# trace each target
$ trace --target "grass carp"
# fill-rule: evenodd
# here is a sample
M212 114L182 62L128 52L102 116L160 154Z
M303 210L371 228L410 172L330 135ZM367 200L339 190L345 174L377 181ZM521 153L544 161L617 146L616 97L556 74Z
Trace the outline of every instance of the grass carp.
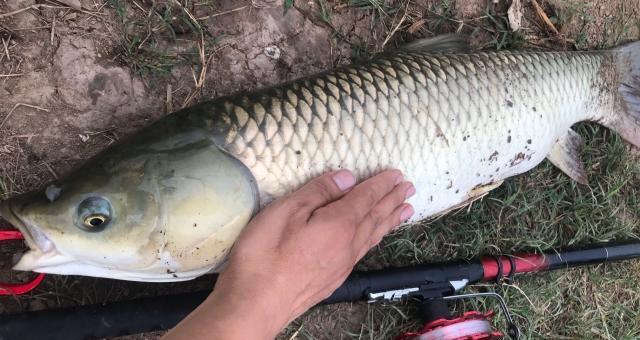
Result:
M301 186L305 181L330 169L351 168L360 180L389 167L401 169L418 190L410 200L415 209L414 221L440 214L483 195L509 177L526 172L547 158L575 181L586 183L586 172L577 156L581 138L570 129L573 124L584 120L596 121L614 130L630 142L640 147L640 41L606 51L574 52L467 52L457 36L445 36L413 43L361 65L353 65L267 89L220 98L173 113L105 151L47 189L0 202L0 214L23 232L30 250L17 262L15 269L49 273L83 275L141 281L183 281L219 269L238 234L261 206Z

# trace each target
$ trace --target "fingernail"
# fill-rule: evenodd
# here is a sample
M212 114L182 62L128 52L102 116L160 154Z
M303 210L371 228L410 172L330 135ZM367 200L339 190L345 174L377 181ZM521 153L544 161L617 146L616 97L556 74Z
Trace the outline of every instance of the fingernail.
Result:
M410 184L410 186L407 190L406 193L406 197L404 198L409 198L416 194L416 190L413 184Z
M402 210L400 218L401 218L401 221L405 221L410 218L414 214L414 210L412 206L410 205L408 205Z
M354 186L356 182L356 178L355 177L350 171L346 170L340 170L332 175L332 178L334 182L338 187L340 190L344 191Z

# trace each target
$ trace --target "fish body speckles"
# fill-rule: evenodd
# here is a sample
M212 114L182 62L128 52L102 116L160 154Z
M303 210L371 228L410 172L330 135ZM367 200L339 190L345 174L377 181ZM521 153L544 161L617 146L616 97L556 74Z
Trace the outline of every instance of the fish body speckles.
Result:
M257 102L242 100L232 96L233 110L214 105L211 111L235 116L240 134L225 147L252 171L258 183L263 204L296 188L309 179L327 170L341 168L353 169L361 179L387 168L398 168L421 189L411 201L417 210L416 219L431 216L468 199L473 189L527 171L545 158L557 140L577 121L599 118L603 113L600 107L593 107L593 89L601 80L598 75L604 60L612 57L605 52L553 53L505 52L465 54L433 54L410 50L375 60L368 65L349 66L314 78L304 79L252 96ZM258 123L273 115L270 125ZM257 104L261 109L259 114L252 110ZM445 170L452 173L443 177Z

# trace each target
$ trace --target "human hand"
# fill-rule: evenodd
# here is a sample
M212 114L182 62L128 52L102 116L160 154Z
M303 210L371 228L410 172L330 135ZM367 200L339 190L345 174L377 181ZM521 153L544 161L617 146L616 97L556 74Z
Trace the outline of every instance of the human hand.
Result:
M297 191L272 203L259 213L242 232L230 255L228 265L218 279L214 292L200 308L170 334L176 335L188 330L187 323L196 328L198 318L210 325L209 330L218 334L220 338L265 339L273 338L292 320L330 295L346 278L356 263L392 229L413 214L413 209L405 200L416 192L411 182L405 182L400 171L394 170L385 171L355 186L355 178L349 171L341 170L323 175L313 180ZM204 317L206 308L211 310L211 318ZM191 336L198 336L190 331Z

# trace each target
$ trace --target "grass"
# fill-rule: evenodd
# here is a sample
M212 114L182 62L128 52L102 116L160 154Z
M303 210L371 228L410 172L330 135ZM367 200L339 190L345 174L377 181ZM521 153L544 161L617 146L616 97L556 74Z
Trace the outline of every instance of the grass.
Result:
M562 26L570 24L574 20L579 19L583 21L588 21L592 20L592 19L588 11L587 3L578 1L552 1L551 3L553 4L555 9L555 13L549 16L550 19L553 23L561 28Z
M495 4L489 3L485 11L485 20L484 24L480 26L480 28L491 33L492 37L488 44L493 45L493 49L497 50L514 49L518 49L522 48L525 42L525 38L521 31L515 31L511 30L508 20L504 12L497 11Z
M332 10L329 4L328 4L323 0L316 0L317 6L318 4L317 16L320 20L326 23L331 24Z
M156 33L152 33L158 29L158 25L173 38L175 38L175 32L171 25L172 17L172 7L168 5L164 10L152 7L149 11L149 17L142 19L136 16L128 7L127 3L122 0L110 0L109 5L113 7L117 16L118 22L118 28L121 33L121 42L118 54L121 58L121 62L127 65L137 74L144 77L164 77L170 74L172 68L180 63L180 60L175 56L170 55L158 47Z
M575 45L577 49L588 49L592 48L603 49L612 47L624 42L632 36L632 32L640 30L638 18L638 9L623 1L616 4L611 4L614 14L609 16L599 17L593 14L592 7L593 5L583 1L571 0L567 1L552 1L555 12L551 19L561 30L565 26L577 26L578 29L572 32ZM589 34L586 29L591 26L596 26L599 34Z
M428 31L436 35L444 33L458 32L472 37L483 35L481 49L501 50L510 49L519 49L523 47L525 43L525 37L521 31L512 31L509 25L505 8L492 2L487 2L483 15L477 18L463 20L459 19L455 3L454 1L446 0L441 0L432 4L427 11L428 27Z
M294 6L294 4L295 0L284 0L283 5L285 13L286 12Z
M555 25L561 29L566 26L571 26L574 21L578 23L579 28L575 36L575 47L582 50L590 48L589 37L586 31L587 26L594 21L594 17L590 14L589 9L586 3L578 1L565 1L563 2L553 2L555 9L555 13L549 18Z
M435 32L448 32L456 30L458 23L457 16L457 12L454 5L455 4L448 0L442 0L432 4L430 10L431 14L428 23L429 30Z
M0 200L3 200L8 198L8 188L7 188L3 178L1 176L0 178Z
M351 6L363 9L369 9L374 10L375 16L382 17L386 16L389 10L394 8L388 4L386 0L349 0L348 3Z
M137 74L148 80L152 80L169 76L174 67L181 65L197 65L199 62L197 46L202 34L205 41L205 48L210 47L217 44L217 38L212 36L207 30L203 29L199 20L193 16L189 9L198 6L212 6L211 1L200 1L168 2L156 5L155 3L145 8L134 8L130 3L123 0L110 0L109 5L113 7L115 11L121 36L120 49L116 52L120 57L122 63L127 65ZM180 50L171 47L178 38L192 42L192 47L185 50Z
M600 48L608 48L620 44L628 36L634 25L638 25L638 19L634 20L633 16L628 12L632 10L627 3L621 2L619 6L615 9L619 12L618 16L605 20L603 27L603 37L602 41L599 45Z

